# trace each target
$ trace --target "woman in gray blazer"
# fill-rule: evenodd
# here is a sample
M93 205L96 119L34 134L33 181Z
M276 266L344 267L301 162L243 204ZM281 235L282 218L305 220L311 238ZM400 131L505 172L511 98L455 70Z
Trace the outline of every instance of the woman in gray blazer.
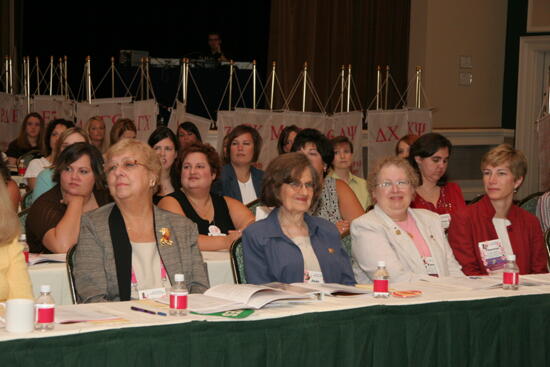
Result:
M188 290L193 293L203 293L208 287L208 281L202 257L197 245L198 232L195 224L186 218L158 209L153 205L152 197L158 186L161 165L158 156L147 144L133 139L123 139L107 151L105 168L109 190L115 202L100 208L85 215L82 220L79 239L74 256L74 273L76 290L79 302L85 303L94 302L123 301L137 298L145 293L156 293L160 290L170 287L176 273L183 273Z

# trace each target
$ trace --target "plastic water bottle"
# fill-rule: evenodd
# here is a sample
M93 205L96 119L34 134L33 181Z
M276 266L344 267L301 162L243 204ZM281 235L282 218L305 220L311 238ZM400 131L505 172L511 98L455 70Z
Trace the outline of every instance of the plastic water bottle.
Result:
M504 267L503 278L503 289L517 290L519 286L519 269L516 263L516 255L507 255L506 258L507 261Z
M169 294L170 302L170 307L169 314L172 316L187 316L188 298L188 292L184 282L184 274L175 274L175 282L171 289Z
M20 234L19 238L19 242L23 247L23 254L25 258L25 260L28 265L29 261L29 248L28 244L26 240L26 234L22 233L24 234Z
M387 298L390 296L389 287L389 274L386 269L386 265L385 261L378 261L377 266L378 267L373 276L374 277L373 282L373 296L376 298Z
M39 330L43 331L50 330L54 329L55 302L53 298L50 293L51 289L50 285L41 285L40 288L41 295L36 299L35 304L36 313L35 322L35 330Z

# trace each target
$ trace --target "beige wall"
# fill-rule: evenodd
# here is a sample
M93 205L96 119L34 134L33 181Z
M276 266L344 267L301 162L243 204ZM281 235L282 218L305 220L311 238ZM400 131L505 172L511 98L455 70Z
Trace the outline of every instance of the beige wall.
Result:
M423 67L423 88L428 100L427 106L434 107L433 120L434 128L460 128L501 127L501 113L506 27L507 0L411 0L409 71L409 78L414 77L416 64ZM474 80L470 86L459 86L459 71L471 72ZM471 56L472 69L459 69L459 58L461 54ZM408 95L410 106L414 105L414 84Z

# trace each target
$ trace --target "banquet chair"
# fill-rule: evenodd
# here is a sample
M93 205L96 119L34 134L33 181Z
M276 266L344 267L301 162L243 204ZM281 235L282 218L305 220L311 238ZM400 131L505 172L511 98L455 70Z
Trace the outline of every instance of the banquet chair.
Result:
M26 208L17 213L21 228L21 233L25 233L26 221L30 208Z
M78 304L78 299L76 293L73 270L74 264L73 258L76 247L77 246L73 246L73 247L67 251L66 258L66 263L67 273L71 295L72 300L74 304Z
M550 228L548 228L545 233L545 243L548 255L549 263L549 270L550 268Z
M351 259L352 258L352 254L351 250L352 246L351 235L349 231L350 230L348 230L341 235L341 242L344 249L350 258Z
M519 206L523 209L534 215L536 215L536 209L539 198L545 193L543 192L537 192L529 195L519 202Z
M483 198L485 194L481 194L475 197L467 203L469 205L473 204L477 202Z
M236 284L245 284L247 283L245 275L244 262L242 239L240 238L233 242L230 248L230 252L231 266L234 280Z
M256 207L260 206L262 205L260 200L259 198L255 200L245 205L254 215L256 212Z
M17 160L16 164L17 168L22 166L26 168L29 164L31 160L41 157L42 155L40 151L35 149L21 155Z

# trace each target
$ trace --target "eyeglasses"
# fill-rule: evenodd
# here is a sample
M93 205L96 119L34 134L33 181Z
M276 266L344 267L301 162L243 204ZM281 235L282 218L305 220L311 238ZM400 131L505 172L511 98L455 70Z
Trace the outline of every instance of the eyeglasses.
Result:
M307 191L313 191L314 189L314 185L312 182L308 182L304 183L296 181L292 181L287 183L295 192L299 192L302 188L303 187L305 187Z
M133 170L139 166L144 164L140 163L136 160L123 160L122 162L118 163L112 163L106 164L104 165L104 169L107 174L109 174L113 172L118 168L120 167L123 171L127 172Z
M395 185L399 189L404 189L409 187L411 183L407 180L400 180L395 182L389 181L385 181L374 186L384 189L388 189Z

